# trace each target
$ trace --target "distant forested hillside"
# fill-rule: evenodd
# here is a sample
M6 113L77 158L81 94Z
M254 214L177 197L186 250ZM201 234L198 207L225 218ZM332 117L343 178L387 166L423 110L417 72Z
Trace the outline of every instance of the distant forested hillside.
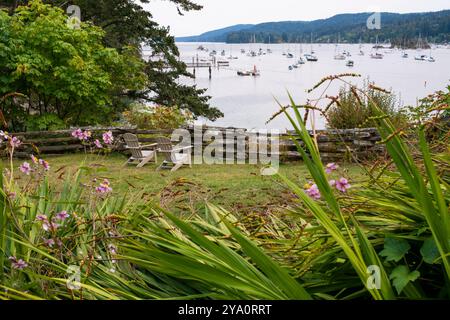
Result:
M179 38L178 41L204 41L213 42L246 43L250 42L281 43L310 42L312 37L314 42L329 43L337 42L339 38L341 42L355 43L360 40L364 42L374 42L378 35L380 43L391 42L398 44L406 43L410 45L416 42L420 34L424 40L437 43L450 42L450 10L436 12L403 14L389 13L381 13L381 30L368 30L367 25L367 20L373 13L343 14L337 15L330 18L306 22L301 21L272 22L255 25L236 26L214 31L214 34L208 33L195 37Z

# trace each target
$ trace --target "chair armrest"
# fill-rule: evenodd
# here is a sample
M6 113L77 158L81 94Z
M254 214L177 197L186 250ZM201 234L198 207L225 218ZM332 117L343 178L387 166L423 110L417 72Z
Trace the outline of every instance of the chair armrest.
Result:
M192 149L192 146L186 146L188 147L184 147L174 148L170 150L162 150L158 148L158 151L162 153L171 153L180 151L185 150Z
M155 147L159 145L156 143L152 143L154 144L145 145L141 145L141 148Z

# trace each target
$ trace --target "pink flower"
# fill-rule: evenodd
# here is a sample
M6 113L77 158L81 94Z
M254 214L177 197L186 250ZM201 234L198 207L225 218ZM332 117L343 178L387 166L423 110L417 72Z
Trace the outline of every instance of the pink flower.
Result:
M112 190L111 186L110 188L110 183L108 179L104 179L104 180L96 189L97 192L101 194L105 194L111 192Z
M61 220L59 221L64 221L71 216L66 212L68 211L62 211L56 214L56 219Z
M39 221L44 222L48 221L48 220L47 216L40 214L36 216L36 220Z
M306 194L307 193L309 197L313 198L315 200L319 200L321 197L321 195L319 190L316 184L313 184L310 188L306 190Z
M102 149L103 147L99 140L97 138L94 142L95 146L99 149Z
M27 175L30 175L31 171L31 167L29 163L28 162L24 162L19 168L21 172Z
M90 136L91 138L92 133L89 131L84 131L82 134L82 140L89 140Z
M76 138L80 139L81 141L83 134L83 133L81 129L75 129L77 130L73 131L71 135Z
M24 261L21 259L17 260L17 258L13 256L10 256L9 259L11 262L12 267L15 269L22 270L28 266L28 264Z
M10 139L10 143L11 147L16 148L18 148L22 143L17 137L13 137Z
M329 183L331 187L335 187L336 183L336 181L334 180L330 180Z
M44 244L49 247L51 248L55 245L55 241L52 239L44 239Z
M344 193L352 186L348 183L348 180L344 178L341 178L335 182L336 189Z
M325 170L327 174L329 174L334 171L338 169L339 166L335 163L330 163L326 165L326 169Z
M56 231L58 229L59 225L52 221L53 222L46 221L44 223L43 221L42 227L44 231Z
M45 171L49 171L50 167L48 162L42 159L39 159L39 165L40 163L43 167Z
M84 131L84 132L80 129L76 129L76 130L72 132L72 136L79 139L80 140L84 141L88 140L91 136L92 135L90 131Z
M33 155L31 155L31 159L34 164L38 164L39 160L38 162L38 158Z
M108 132L103 133L103 140L105 144L110 145L113 143L114 139L113 135L111 131L106 131Z

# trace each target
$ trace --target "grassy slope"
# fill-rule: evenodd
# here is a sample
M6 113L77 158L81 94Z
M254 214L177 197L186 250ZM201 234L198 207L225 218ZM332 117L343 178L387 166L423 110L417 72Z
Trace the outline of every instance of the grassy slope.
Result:
M156 172L156 164L151 164L139 169L134 166L123 166L126 160L125 156L118 154L103 156L73 154L64 156L45 158L50 162L52 179L56 179L62 174L73 171L83 163L87 166L98 169L96 175L100 178L108 178L111 182L115 193L122 193L128 190L145 190L146 196L156 199L163 205L174 210L198 210L202 208L205 200L224 207L235 212L245 213L258 212L263 212L276 209L292 201L292 195L286 191L284 187L276 177L265 177L260 175L258 166L250 165L194 165L192 169L185 167L173 173L167 170ZM281 164L280 171L292 179L299 181L303 184L309 177L305 166L300 162ZM347 175L353 179L360 177L361 170L353 165L346 165ZM21 162L15 160L15 175L25 181L23 175L19 174L17 168Z

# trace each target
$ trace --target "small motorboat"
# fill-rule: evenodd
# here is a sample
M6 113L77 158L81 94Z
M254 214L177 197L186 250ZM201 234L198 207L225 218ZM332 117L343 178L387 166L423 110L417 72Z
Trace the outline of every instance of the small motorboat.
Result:
M418 61L425 61L429 58L425 55L421 55L419 56L415 56L415 57L414 59Z
M303 58L301 57L300 57L297 63L297 64L302 65L300 64L305 64L305 62Z
M288 69L291 70L293 70L294 67L291 65L289 65Z
M294 58L294 55L290 53L289 53L285 56L288 58Z
M318 60L318 59L315 55L311 54L306 54L304 55L307 61L312 62L317 62Z
M256 64L253 69L254 70L246 71L241 71L243 70L237 71L237 75L240 76L252 76L257 77L255 76L260 76L260 72L258 69L257 71Z
M435 62L436 60L431 56L427 58L427 61L430 62Z
M354 61L352 60L348 60L346 64L347 67L353 67L354 65Z
M237 71L237 75L240 76L250 76L252 75L250 71L245 71L239 70L241 71Z
M360 56L364 56L365 55L364 51L360 50L359 54Z
M408 58L409 57L408 53L403 53L402 58Z
M246 50L245 52L245 49L242 49L240 50L241 54L245 54Z

